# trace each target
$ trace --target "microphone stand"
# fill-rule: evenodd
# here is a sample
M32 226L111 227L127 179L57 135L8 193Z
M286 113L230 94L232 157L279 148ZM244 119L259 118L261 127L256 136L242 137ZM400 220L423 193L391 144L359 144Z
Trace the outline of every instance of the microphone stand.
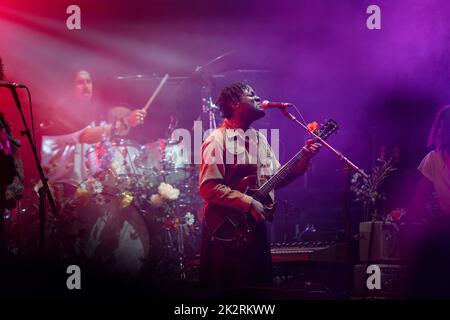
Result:
M6 244L5 227L5 223L6 203L5 194L8 186L6 182L5 181L1 181L2 178L0 178L0 263L2 263L6 254L6 250L7 246Z
M215 112L219 110L219 107L214 104L211 97L212 85L211 80L204 76L203 79L203 84L201 89L202 109L203 113L207 116L208 123L208 127L207 129L211 130L211 131L217 128L217 125L216 116Z
M355 171L366 179L370 178L366 173L346 157L343 153L332 146L310 130L293 115L286 110L286 108L279 108L281 112L290 120L296 123L304 129L322 144L338 156L339 160L343 161L344 167L344 179L343 202L343 207L344 239L347 244L347 249L352 250L351 221L351 180L352 172ZM348 276L351 285L352 282L352 276L353 270L352 265L354 260L353 251L351 251L346 258L349 269L348 268L349 273ZM350 285L347 292L349 297L352 286Z
M15 87L12 87L11 90L15 103L18 109L25 129L21 131L21 136L25 135L27 137L30 144L37 167L40 178L42 182L43 186L39 191L39 197L40 201L39 208L39 244L38 251L39 257L42 257L44 249L45 229L45 202L47 198L54 216L58 216L57 209L53 198L48 185L48 179L46 178L39 160L37 153L36 147L33 140L24 115L17 92Z

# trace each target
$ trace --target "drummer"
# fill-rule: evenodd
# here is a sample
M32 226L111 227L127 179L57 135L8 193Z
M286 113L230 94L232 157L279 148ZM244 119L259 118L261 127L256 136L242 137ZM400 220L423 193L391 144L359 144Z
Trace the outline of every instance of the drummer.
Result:
M69 97L59 104L57 119L52 120L52 126L42 138L41 158L42 164L50 181L68 183L76 186L89 177L90 173L86 166L86 153L91 144L116 137L123 137L127 135L130 129L143 124L146 114L144 110L137 109L132 111L121 107L120 117L113 112L109 114L110 122L105 121L106 117L101 105L94 97L94 84L90 73L85 70L79 70L75 75L73 82L73 88Z

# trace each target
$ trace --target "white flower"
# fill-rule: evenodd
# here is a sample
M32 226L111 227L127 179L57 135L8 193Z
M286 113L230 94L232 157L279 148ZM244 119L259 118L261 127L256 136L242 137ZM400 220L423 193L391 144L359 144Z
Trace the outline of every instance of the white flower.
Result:
M193 225L195 221L195 217L192 213L188 212L184 217L186 224L189 226Z
M103 186L101 182L95 179L93 179L92 184L92 188L94 193L97 194L101 193L103 190Z
M179 189L174 188L169 184L162 182L158 188L158 191L162 198L169 200L176 200L178 197L180 193Z
M159 194L153 194L150 198L150 203L154 208L158 208L162 205L163 201L163 199L161 195Z

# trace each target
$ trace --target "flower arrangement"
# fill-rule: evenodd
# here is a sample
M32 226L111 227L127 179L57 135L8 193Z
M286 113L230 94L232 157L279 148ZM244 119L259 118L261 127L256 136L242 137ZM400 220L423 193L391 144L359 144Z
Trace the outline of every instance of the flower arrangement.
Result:
M320 129L320 125L316 122L312 122L307 124L307 127L310 132L316 132Z
M149 201L153 208L159 208L163 206L171 201L177 200L180 194L180 191L169 184L164 182L161 182L157 190L158 192L151 195Z
M393 223L401 221L406 215L407 213L406 209L402 208L397 208L393 210L391 210L386 217L386 222L391 222Z
M364 221L368 221L370 213L372 212L372 219L375 219L377 215L377 205L379 201L385 199L385 194L380 191L379 189L390 173L396 170L392 163L392 158L387 161L379 159L378 160L381 164L374 167L368 179L362 177L359 173L355 173L352 178L352 184L351 189L356 195L355 201L362 203L364 214Z
M179 199L181 195L180 190L165 182L160 182L154 175L142 175L138 176L128 175L115 175L109 171L105 171L100 174L89 178L82 183L77 187L73 196L65 197L64 193L63 186L58 184L50 185L51 191L61 209L65 211L79 208L83 208L94 204L102 207L107 206L111 206L121 209L134 205L145 212L146 218L151 223L157 228L162 228L162 230L175 230L181 225L188 227L192 227L196 221L195 215L190 212L183 212ZM38 184L35 187L36 193L41 185Z
M180 193L180 191L169 184L162 182L161 183L158 188L158 193L152 194L150 198L150 202L153 207L156 208L162 207L160 206L163 205L165 201L172 201L177 199Z
M103 182L95 178L91 177L81 184L79 186L76 190L75 194L74 199L78 204L82 204L87 205L89 201L90 197L92 197L96 204L102 206L106 204L106 200L103 194L104 188Z

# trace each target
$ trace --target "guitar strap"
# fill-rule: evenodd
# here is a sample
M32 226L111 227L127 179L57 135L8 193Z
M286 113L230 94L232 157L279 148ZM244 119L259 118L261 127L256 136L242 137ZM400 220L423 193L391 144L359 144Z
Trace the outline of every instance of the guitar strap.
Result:
M257 142L256 153L257 151L256 157L257 155L257 182L259 188L261 181L261 171L260 154L260 142L259 131L255 130L256 134ZM267 150L263 150L264 153Z

